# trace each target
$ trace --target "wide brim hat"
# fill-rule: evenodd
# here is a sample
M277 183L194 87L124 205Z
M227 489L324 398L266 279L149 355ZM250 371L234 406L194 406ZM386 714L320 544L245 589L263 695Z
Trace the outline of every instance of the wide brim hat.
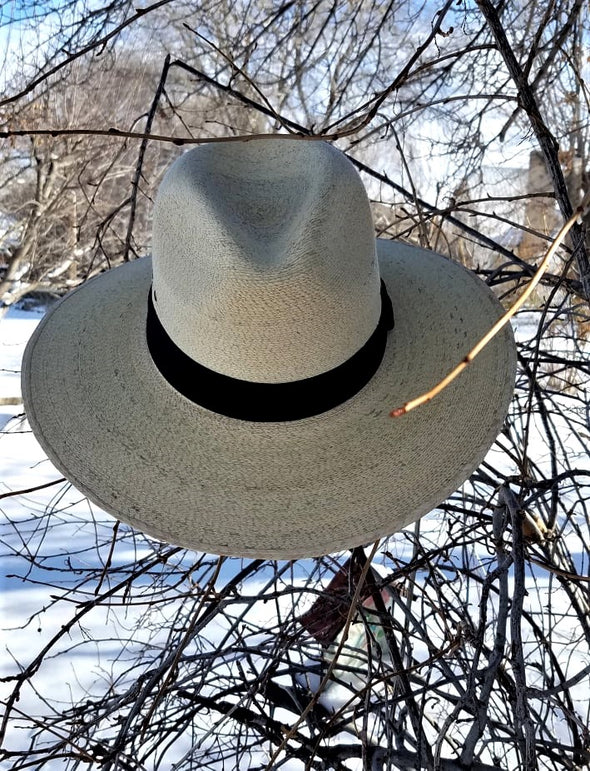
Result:
M455 366L501 315L502 307L490 290L475 274L439 254L400 242L374 238L367 197L357 173L342 153L326 143L280 138L203 146L183 154L166 174L155 206L153 257L135 260L93 278L65 297L39 324L26 350L23 365L23 395L31 427L53 464L90 500L119 519L162 541L216 554L280 559L321 555L364 544L396 532L438 505L464 482L480 464L501 429L515 383L515 346L509 327L503 329L464 372L431 402L395 419L390 411L431 388Z

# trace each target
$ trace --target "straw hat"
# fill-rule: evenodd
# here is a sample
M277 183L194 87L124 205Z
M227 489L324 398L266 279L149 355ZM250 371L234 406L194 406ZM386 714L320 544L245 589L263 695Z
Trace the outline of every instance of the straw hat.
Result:
M291 558L323 554L366 543L399 530L440 503L476 470L501 428L514 385L515 347L508 328L496 337L465 372L432 402L398 419L389 418L389 411L430 388L459 361L502 312L492 293L474 274L438 254L394 241L375 240L368 199L357 172L343 154L326 143L283 138L205 145L183 154L168 171L160 187L154 211L153 254L99 275L64 298L40 323L25 352L22 393L32 429L53 463L76 487L107 512L154 537L191 548L226 555Z

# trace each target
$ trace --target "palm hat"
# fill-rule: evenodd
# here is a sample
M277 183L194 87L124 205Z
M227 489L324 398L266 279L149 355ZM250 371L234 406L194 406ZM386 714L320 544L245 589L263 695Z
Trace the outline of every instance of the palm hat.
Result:
M501 429L513 391L516 359L512 332L506 326L461 375L428 404L394 420L389 410L431 388L459 361L503 313L492 291L473 273L442 255L398 241L375 238L368 196L352 163L330 143L283 137L209 144L185 152L169 168L160 186L154 208L152 254L98 275L67 295L42 319L26 349L23 365L23 396L31 427L51 461L78 488L105 511L156 538L194 549L225 555L294 558L324 554L367 543L397 531L437 506L463 483L480 464Z

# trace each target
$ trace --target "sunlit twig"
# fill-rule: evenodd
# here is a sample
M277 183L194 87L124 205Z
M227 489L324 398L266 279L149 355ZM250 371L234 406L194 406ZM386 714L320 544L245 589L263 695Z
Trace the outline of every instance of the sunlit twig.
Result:
M476 357L520 309L528 299L540 281L554 255L572 227L585 210L590 198L588 193L575 212L563 225L524 292L468 353L460 363L454 368L437 384L433 388L419 396L394 409L389 413L390 417L399 417L424 404L428 403L440 393L464 371Z

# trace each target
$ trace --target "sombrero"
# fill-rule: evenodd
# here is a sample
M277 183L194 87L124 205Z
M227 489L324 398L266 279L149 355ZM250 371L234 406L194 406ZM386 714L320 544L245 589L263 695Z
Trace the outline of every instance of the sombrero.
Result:
M511 331L504 328L454 383L431 402L399 418L388 417L390 410L427 390L458 363L503 312L488 287L471 272L441 255L396 241L375 239L368 199L357 171L341 152L324 142L271 137L202 146L182 154L166 173L155 202L152 257L135 260L97 276L66 296L41 322L25 350L22 393L31 427L53 464L85 495L113 516L154 537L189 548L225 555L288 558L320 555L363 544L391 534L428 512L456 490L480 464L502 426L515 381L515 347Z

